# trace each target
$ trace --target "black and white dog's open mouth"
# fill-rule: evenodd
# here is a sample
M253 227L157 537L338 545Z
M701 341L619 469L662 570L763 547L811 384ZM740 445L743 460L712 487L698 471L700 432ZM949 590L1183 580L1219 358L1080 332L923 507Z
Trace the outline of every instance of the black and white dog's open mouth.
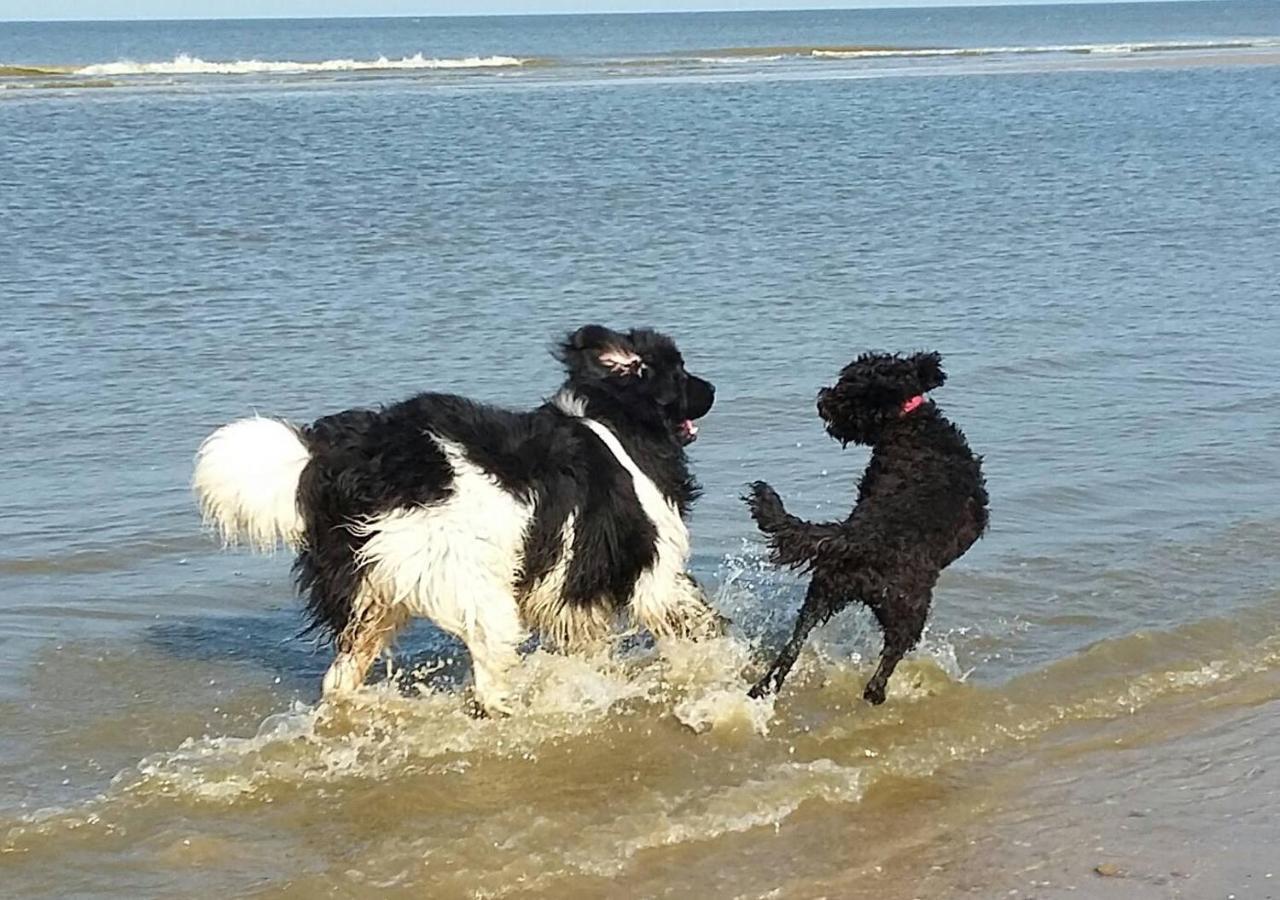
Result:
M691 419L685 419L678 424L677 429L677 435L682 445L686 445L690 444L696 440L699 430L697 424Z

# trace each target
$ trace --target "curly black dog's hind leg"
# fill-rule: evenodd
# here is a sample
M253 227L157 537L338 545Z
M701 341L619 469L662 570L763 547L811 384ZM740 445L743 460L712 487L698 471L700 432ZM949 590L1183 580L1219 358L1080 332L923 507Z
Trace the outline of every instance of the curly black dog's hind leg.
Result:
M917 645L922 635L928 612L930 596L926 594L922 597L901 597L894 606L877 608L874 612L884 631L884 645L879 664L876 671L864 689L863 696L866 701L874 705L882 704L885 700L888 681L902 658Z
M823 596L818 593L811 584L804 604L800 612L791 637L767 673L750 689L749 694L752 698L759 698L778 691L797 659L810 632L818 625L826 621L832 615L833 611Z
M840 527L834 523L813 524L787 513L782 500L773 488L764 482L755 482L750 487L752 492L744 498L757 525L768 538L771 551L770 556L773 562L780 565L799 566L811 561L817 553L822 543L836 536Z

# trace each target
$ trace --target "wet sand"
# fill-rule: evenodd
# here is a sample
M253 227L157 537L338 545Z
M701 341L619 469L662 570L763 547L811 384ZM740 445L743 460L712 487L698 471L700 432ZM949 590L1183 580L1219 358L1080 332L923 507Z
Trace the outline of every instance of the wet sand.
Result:
M905 816L901 835L889 839L884 857L839 876L784 888L783 896L879 897L896 898L933 897L1108 898L1142 900L1210 897L1269 900L1280 897L1280 767L1274 766L1275 747L1280 745L1280 671L1270 670L1206 695L1177 698L1129 718L1071 729L1027 755L998 754L956 778L950 798L924 797L922 807ZM844 843L833 834L832 846Z

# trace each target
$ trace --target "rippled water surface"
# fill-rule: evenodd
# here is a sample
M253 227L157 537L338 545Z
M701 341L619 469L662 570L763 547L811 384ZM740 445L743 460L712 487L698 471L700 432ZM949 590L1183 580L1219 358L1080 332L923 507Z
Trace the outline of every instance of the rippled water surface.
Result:
M728 897L1275 896L1279 785L1274 775L1280 691L1280 469L1277 465L1280 271L1280 16L1271 2L1069 8L525 19L0 26L0 385L7 409L0 450L0 883L15 896L688 896ZM719 395L691 455L706 492L694 515L695 567L736 627L711 646L625 642L612 654L579 660L532 651L519 672L522 716L495 722L466 716L466 654L424 623L408 634L376 683L351 705L317 702L327 652L301 638L285 560L222 551L202 532L187 489L193 449L213 426L255 410L300 419L440 388L514 406L535 404L559 384L549 342L586 320L667 329ZM994 527L941 581L930 631L876 710L856 700L879 645L870 619L852 610L820 631L776 705L748 703L744 688L790 625L801 583L763 565L738 496L747 481L767 476L802 516L842 516L867 454L823 437L811 398L854 354L868 348L940 350L951 378L935 396L986 459Z

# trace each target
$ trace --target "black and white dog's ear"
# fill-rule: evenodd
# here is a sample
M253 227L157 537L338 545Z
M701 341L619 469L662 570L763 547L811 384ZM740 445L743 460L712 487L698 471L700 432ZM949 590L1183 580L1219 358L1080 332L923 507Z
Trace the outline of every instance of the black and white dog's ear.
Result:
M643 360L628 337L600 325L587 325L570 334L562 343L557 354L571 375L582 377L596 377L640 375L644 368Z
M922 352L914 355L911 360L915 367L921 393L927 392L943 385L946 380L946 375L941 366L941 355L936 352Z

